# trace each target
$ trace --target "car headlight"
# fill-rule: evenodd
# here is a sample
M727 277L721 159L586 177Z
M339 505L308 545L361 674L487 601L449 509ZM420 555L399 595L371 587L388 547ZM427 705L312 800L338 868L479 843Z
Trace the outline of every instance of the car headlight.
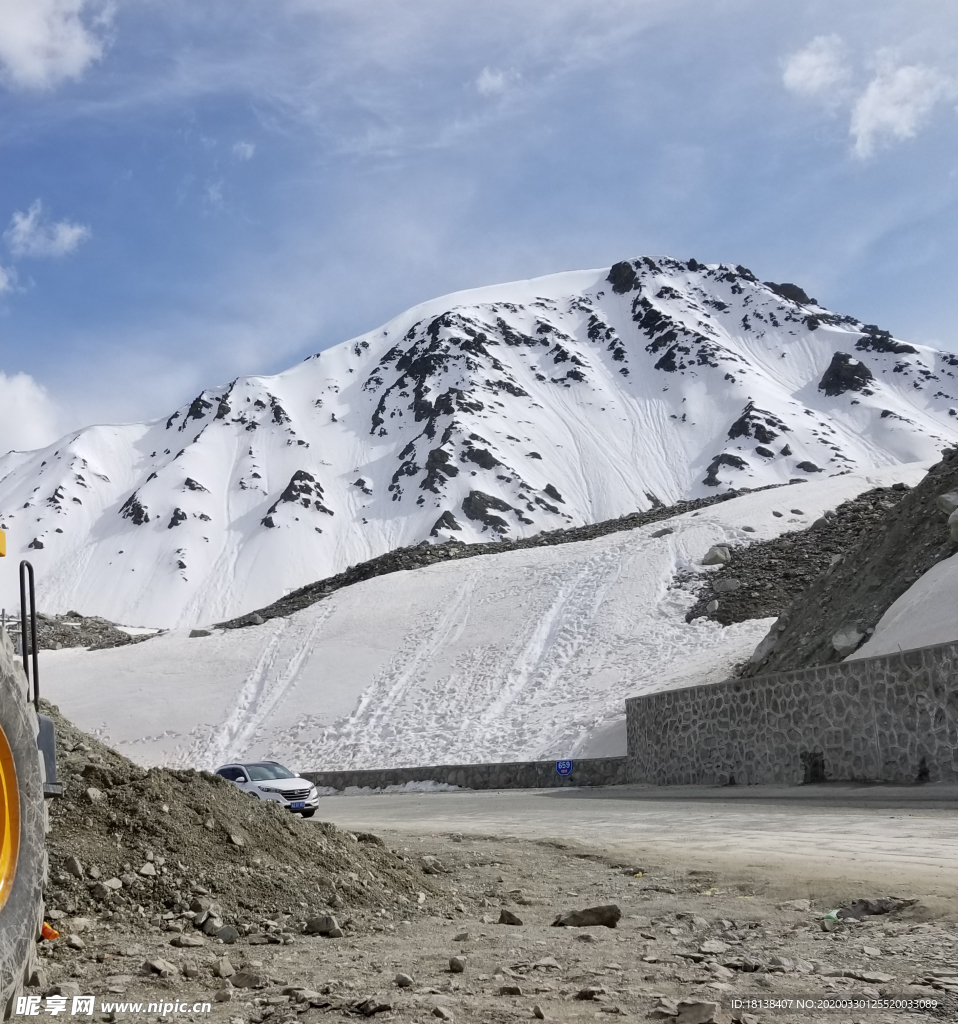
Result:
M260 785L257 787L260 791L268 793L281 793L282 791L278 789Z
M313 798L318 796L318 789L315 785L311 787L309 793L308 798Z

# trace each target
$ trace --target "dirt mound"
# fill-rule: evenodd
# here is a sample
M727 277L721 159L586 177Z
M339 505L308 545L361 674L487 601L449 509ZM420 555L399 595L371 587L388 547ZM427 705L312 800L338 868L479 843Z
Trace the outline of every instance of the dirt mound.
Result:
M49 838L50 884L45 898L54 915L98 915L115 922L154 922L166 915L165 928L192 931L190 907L209 902L224 924L237 924L241 934L256 930L262 919L290 915L300 920L335 909L345 924L351 910L390 910L405 918L421 912L446 913L448 909L441 878L423 873L423 865L387 849L378 836L354 836L327 823L303 820L275 804L250 797L225 780L205 772L143 769L74 727L50 704L43 709L55 718L58 741L58 772L65 796L50 803L51 831Z

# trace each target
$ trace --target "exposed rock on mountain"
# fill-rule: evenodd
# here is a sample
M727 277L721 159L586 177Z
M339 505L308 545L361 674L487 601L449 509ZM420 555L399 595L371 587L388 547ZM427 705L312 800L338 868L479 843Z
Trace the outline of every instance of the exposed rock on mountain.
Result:
M763 284L745 267L646 257L604 268L459 293L418 306L379 329L328 350L275 377L250 376L204 391L170 416L152 423L89 427L41 451L0 457L0 519L14 555L28 550L44 580L44 604L53 611L78 607L113 620L165 626L226 618L396 548L427 540L472 542L527 537L742 486L751 488L865 467L931 459L941 447L958 440L958 357L896 340L880 328L827 311L794 284Z

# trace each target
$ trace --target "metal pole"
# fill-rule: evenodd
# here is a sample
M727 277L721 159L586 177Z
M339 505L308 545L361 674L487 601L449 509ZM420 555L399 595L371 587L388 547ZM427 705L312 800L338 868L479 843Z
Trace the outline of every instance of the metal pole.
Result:
M29 681L30 676L26 638L27 590L27 581L29 581L30 615L30 653L32 657L32 667L33 701L36 709L39 713L39 678L34 569L29 561L23 560L20 564L21 637L22 658L24 671Z

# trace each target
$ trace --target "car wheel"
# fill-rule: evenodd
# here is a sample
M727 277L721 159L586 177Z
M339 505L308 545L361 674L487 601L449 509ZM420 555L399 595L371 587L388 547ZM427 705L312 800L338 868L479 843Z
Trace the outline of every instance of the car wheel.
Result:
M308 809L310 810L305 810L301 812L303 818L311 818L315 813L315 809Z

